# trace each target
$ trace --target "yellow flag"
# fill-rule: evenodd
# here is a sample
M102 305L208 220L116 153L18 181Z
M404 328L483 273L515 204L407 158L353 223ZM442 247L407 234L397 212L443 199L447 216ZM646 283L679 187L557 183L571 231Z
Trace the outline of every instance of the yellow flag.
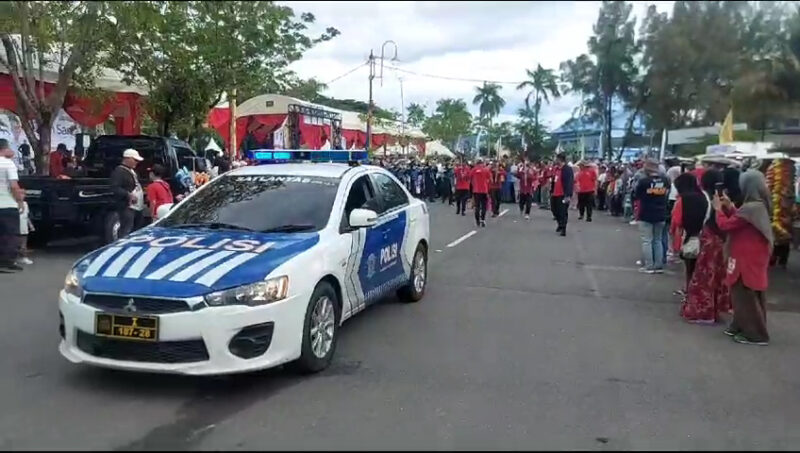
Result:
M719 144L721 144L733 142L733 118L732 107L726 116L719 133Z

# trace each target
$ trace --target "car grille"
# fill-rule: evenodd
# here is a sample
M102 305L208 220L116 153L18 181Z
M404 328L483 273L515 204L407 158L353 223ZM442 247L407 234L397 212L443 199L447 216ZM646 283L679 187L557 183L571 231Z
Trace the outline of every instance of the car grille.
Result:
M95 357L117 360L157 363L185 363L206 361L210 358L203 339L181 341L147 342L132 340L121 340L97 336L78 330L77 339L77 345L80 350Z
M132 299L136 308L135 312L138 314L165 314L191 311L190 307L184 300L164 299L152 298L108 295L96 294L85 294L83 302L88 305L103 310L118 311L127 311L126 308Z

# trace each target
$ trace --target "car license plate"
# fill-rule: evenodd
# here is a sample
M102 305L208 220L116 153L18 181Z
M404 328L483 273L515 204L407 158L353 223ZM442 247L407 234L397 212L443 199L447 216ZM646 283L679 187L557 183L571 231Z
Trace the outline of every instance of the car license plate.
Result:
M158 318L147 316L134 316L103 313L96 314L95 331L97 335L115 338L148 341L158 341Z

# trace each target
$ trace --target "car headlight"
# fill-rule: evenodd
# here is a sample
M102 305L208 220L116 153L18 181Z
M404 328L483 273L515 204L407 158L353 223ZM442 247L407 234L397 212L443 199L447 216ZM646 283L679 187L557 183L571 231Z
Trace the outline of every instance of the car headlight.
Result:
M73 267L68 273L65 278L64 289L66 293L74 296L78 298L81 298L83 294L83 291L77 271Z
M206 303L210 306L241 305L257 306L279 301L286 298L289 280L287 276L281 276L264 281L212 293L205 296Z

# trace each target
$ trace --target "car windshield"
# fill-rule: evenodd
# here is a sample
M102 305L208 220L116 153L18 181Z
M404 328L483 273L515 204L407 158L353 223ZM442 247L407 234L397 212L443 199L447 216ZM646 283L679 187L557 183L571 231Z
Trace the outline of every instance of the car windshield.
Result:
M287 232L316 231L325 227L329 218L339 182L339 178L275 175L252 176L247 175L220 177L210 182L209 186L194 195L160 222L158 226L172 228L212 228L267 232Z

